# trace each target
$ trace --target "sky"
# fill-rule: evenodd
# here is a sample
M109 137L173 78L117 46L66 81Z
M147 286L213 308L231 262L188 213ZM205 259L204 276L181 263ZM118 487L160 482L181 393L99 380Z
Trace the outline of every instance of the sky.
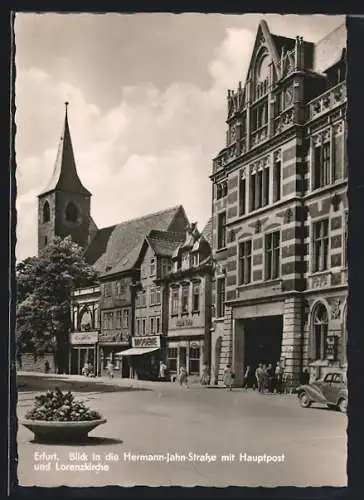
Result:
M37 253L37 195L48 182L52 173L64 121L64 102L69 100L68 115L78 173L85 187L92 192L91 211L94 220L99 228L180 204L184 206L190 221L196 221L202 231L211 213L211 181L212 159L225 145L227 88L236 89L239 79L244 84L259 21L264 17L272 33L290 37L303 36L305 40L316 42L344 21L344 16L294 15L151 14L47 14L17 13L15 21L16 65L15 99L16 109L15 120L17 128L15 140L17 195L17 232L16 259L21 260Z

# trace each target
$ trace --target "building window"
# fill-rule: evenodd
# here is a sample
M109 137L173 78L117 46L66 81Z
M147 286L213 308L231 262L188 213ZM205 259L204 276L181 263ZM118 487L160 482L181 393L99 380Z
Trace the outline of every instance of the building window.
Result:
M314 351L313 356L315 360L324 359L326 355L326 347L328 328L328 315L326 307L322 303L316 304L313 314L313 327L314 347Z
M217 236L218 240L218 246L217 244L218 249L225 248L226 244L226 212L221 212L223 213L218 214L218 232Z
M151 334L155 334L155 318L150 318L150 330Z
M344 172L343 165L344 157L343 152L344 142L344 138L343 134L333 136L334 146L334 153L332 169L333 171L333 181L340 180L343 176L343 170Z
M43 223L46 223L50 221L50 207L48 201L46 201L43 207Z
M160 317L156 317L156 333L160 333Z
M217 191L216 198L219 199L220 199L226 196L228 191L228 188L227 181L225 181L217 185Z
M331 145L330 140L322 144L315 147L314 150L314 159L313 186L314 189L328 185L330 182L330 149Z
M161 289L160 287L156 287L155 292L155 300L157 301L154 303L158 305L161 304Z
M280 269L280 232L276 231L265 236L265 278L266 280L278 278Z
M66 221L75 223L78 219L79 213L77 206L72 202L70 202L67 206L65 212Z
M112 294L112 284L110 283L105 283L104 286L104 296L106 297L110 297Z
M200 347L191 347L190 345L189 350L189 374L192 375L198 375L200 371Z
M344 215L343 234L343 264L346 269L348 265L348 215L347 211Z
M329 240L329 223L328 218L317 222L313 224L313 248L314 252L313 272L323 271L328 269Z
M116 281L116 295L118 296L123 295L125 294L125 290L126 286L125 285L125 280L123 279L119 279L121 280Z
M156 273L156 263L154 257L152 260L151 258L150 265L150 276L154 276Z
M122 326L124 329L128 329L129 327L129 311L128 309L124 309L122 313Z
M155 293L155 288L153 287L154 288L150 288L150 299L149 303L151 306L156 304Z
M138 317L136 320L136 331L137 335L140 335L141 333L141 321Z
M217 314L217 317L224 317L225 313L225 278L220 278L218 279L217 280L217 306L216 310Z
M168 259L163 259L162 262L161 269L162 273L161 271L162 276L160 277L164 277L166 276L171 272L172 268L172 262Z
M185 314L189 312L189 286L188 284L182 286L182 311L181 309L182 314Z
M196 252L192 254L192 264L195 268L196 267L199 265L199 254L200 253Z
M247 284L251 282L252 260L252 240L247 241L243 242L239 245L239 284Z
M121 310L117 310L116 313L115 324L115 328L121 328L121 323L122 325L121 320L122 314Z
M194 283L193 286L193 312L198 312L200 309L200 284L198 283Z
M177 359L178 353L177 348L172 347L174 348L169 347L167 353L167 362L168 370L176 372L177 370Z
M104 330L109 330L113 329L113 312L104 312L103 317L103 324Z
M136 306L139 307L146 307L146 290L141 290L137 293L136 302Z
M44 246L47 246L48 242L48 239L46 235L44 238Z
M269 200L270 182L269 168L265 167L263 170L262 183L263 183L262 188L262 205L265 206L269 204Z
M273 202L278 202L281 198L281 163L279 162L275 162L273 166Z
M240 178L239 189L239 214L243 216L246 212L246 179L244 178Z
M179 290L177 287L173 287L175 288L172 288L172 298L171 313L172 317L174 315L178 315L179 295Z
M145 335L146 333L146 320L144 317L142 320L142 335Z
M251 129L253 132L260 129L266 125L268 121L268 108L267 101L266 101L262 103L251 109L251 123L252 129Z

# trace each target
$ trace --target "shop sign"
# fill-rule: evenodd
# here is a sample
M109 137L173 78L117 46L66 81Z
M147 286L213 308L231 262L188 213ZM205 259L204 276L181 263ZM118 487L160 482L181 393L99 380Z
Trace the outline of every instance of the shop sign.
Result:
M73 344L93 344L97 343L98 339L98 333L99 332L96 331L92 332L72 332L70 338L70 343Z
M337 337L335 336L328 336L326 340L326 358L330 360L335 360L337 355Z
M193 320L190 318L185 318L187 319L181 318L176 320L176 326L179 327L192 327L193 325Z
M158 336L148 336L146 337L132 337L132 347L141 348L160 348L160 337Z

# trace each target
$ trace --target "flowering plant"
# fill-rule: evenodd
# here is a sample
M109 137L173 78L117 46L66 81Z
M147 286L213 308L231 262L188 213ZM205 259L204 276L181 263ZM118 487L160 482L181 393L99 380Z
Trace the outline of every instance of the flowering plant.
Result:
M63 393L59 388L55 388L55 391L49 390L45 393L35 397L35 406L26 413L25 418L30 420L53 421L87 421L98 420L102 418L100 414L96 411L89 409L83 402L75 400L74 396L69 390L67 393Z

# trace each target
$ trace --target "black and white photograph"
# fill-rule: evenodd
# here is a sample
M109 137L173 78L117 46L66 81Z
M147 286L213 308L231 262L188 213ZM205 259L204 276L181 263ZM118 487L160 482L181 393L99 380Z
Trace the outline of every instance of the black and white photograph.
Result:
M347 324L348 267L347 42L346 18L340 15L156 13L17 13L14 22L15 50L16 258L16 307L17 473L19 486L61 487L144 486L268 487L289 486L347 486Z

